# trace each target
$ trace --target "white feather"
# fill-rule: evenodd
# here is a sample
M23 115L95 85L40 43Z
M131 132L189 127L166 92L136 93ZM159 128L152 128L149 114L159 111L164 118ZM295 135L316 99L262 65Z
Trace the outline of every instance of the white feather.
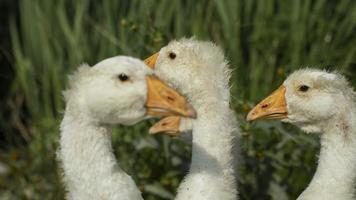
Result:
M176 199L181 200L234 200L238 199L237 185L236 180L236 163L235 139L238 135L238 130L233 111L229 107L230 100L229 81L231 71L227 62L221 49L211 42L204 42L193 39L182 39L180 40L171 42L165 47L160 50L155 69L155 73L161 78L187 96L191 103L197 111L198 118L192 122L192 162L189 172L179 187ZM169 56L171 52L177 55L173 60ZM185 131L189 128L184 127Z

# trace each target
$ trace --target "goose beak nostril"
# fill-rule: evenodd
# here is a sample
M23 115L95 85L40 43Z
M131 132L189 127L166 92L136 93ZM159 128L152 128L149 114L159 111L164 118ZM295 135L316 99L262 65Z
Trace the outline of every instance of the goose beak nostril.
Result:
M287 117L287 106L286 102L285 95L286 88L283 86L281 86L269 96L263 100L258 104L248 113L247 118L248 121L252 121L258 119L282 119Z
M261 107L263 109L267 108L268 106L268 104L262 104Z

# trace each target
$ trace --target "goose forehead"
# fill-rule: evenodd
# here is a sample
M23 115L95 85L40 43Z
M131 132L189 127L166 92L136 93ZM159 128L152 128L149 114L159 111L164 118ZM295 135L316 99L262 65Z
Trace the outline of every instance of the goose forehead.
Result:
M168 43L167 47L180 48L193 48L197 46L199 44L203 42L201 41L200 41L193 39L188 39L184 38L179 40L174 40Z
M325 71L313 69L301 69L303 70L298 70L293 73L285 80L284 85L286 86L290 85L305 84L312 84L316 81L320 80L321 77L324 80L328 80L333 81L337 79L337 75L332 73L329 73Z
M183 52L187 51L190 53L195 53L199 55L205 54L212 55L220 57L223 56L222 50L216 45L212 42L208 41L201 41L193 39L183 39L176 41L176 40L169 43L164 49L173 50L177 51L178 52Z
M189 44L190 45L181 42L175 41L174 42L170 42L167 46L164 47L160 50L159 57L165 57L165 53L166 54L170 52L173 52L180 55L181 56L196 54L197 45L193 46L195 45Z
M103 72L112 73L126 73L135 74L139 76L142 76L148 74L152 74L153 72L144 62L136 58L125 56L118 56L110 58L109 58L102 61L93 66L93 68L99 70Z
M173 41L169 43L166 47L163 47L159 53L158 61L158 65L165 60L168 60L167 53L173 52L177 54L177 60L176 64L183 65L181 64L190 65L194 65L195 67L190 66L191 70L202 70L193 68L202 68L205 70L218 67L222 64L225 64L225 57L221 48L211 42L201 41L196 40L192 39L182 39L178 41Z

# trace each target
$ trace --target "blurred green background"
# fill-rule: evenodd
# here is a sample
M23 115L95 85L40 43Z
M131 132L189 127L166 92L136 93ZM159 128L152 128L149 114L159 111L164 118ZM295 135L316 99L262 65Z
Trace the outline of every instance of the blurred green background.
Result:
M281 84L289 73L301 67L315 67L341 71L356 87L356 0L331 1L323 0L272 0L268 1L248 0L201 0L197 1L181 0L107 0L103 1L85 0L21 0L17 1L1 0L1 57L0 154L0 199L63 199L64 191L61 182L61 172L55 159L59 135L59 124L63 115L64 104L61 92L66 86L67 75L75 70L79 64L86 62L92 65L105 58L121 54L145 58L158 50L172 39L194 36L199 39L211 40L222 46L234 70L232 81L232 105L236 112L242 129L241 145L243 157L241 163L239 185L241 199L273 199L280 200L295 199L307 185L315 170L318 147L318 137L302 133L294 127L277 122L265 121L247 123L243 120L251 106ZM152 120L130 127L117 126L113 135L113 147L122 167L133 177L147 199L173 199L177 188L189 166L190 144L165 136L149 136L147 132Z

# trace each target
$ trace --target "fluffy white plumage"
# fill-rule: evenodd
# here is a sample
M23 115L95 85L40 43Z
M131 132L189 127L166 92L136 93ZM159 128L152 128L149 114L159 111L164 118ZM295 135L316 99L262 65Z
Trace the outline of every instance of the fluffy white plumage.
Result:
M356 97L355 93L343 76L337 73L330 73L325 71L309 69L303 69L295 72L289 76L283 84L286 88L285 98L286 98L288 113L288 118L283 120L295 124L307 133L320 133L321 143L321 148L317 170L311 182L305 191L299 196L298 200L355 200L356 158ZM306 91L301 91L301 86L306 86L310 89Z
M142 199L141 194L131 177L120 168L112 151L111 144L111 133L110 124L116 123L121 124L132 124L142 119L146 113L145 103L147 98L147 89L145 76L152 72L142 61L129 57L119 56L104 60L92 67L86 65L82 65L75 74L70 77L70 89L65 92L66 106L65 114L61 126L60 148L58 154L60 160L64 171L64 181L68 192L67 199L86 200L93 199L138 200ZM124 74L128 76L130 83L119 81L118 74Z
M193 199L196 200L234 200L238 199L236 180L236 156L232 152L236 152L233 146L235 137L238 136L237 130L238 130L233 111L229 107L230 100L229 81L231 71L221 49L211 42L204 42L191 39L182 39L180 40L171 42L165 47L160 50L155 67L155 72L160 78L169 83L188 98L196 110L198 115L197 119L193 121L192 126L193 132L192 161L189 173L184 179L179 187L176 199L181 200Z

